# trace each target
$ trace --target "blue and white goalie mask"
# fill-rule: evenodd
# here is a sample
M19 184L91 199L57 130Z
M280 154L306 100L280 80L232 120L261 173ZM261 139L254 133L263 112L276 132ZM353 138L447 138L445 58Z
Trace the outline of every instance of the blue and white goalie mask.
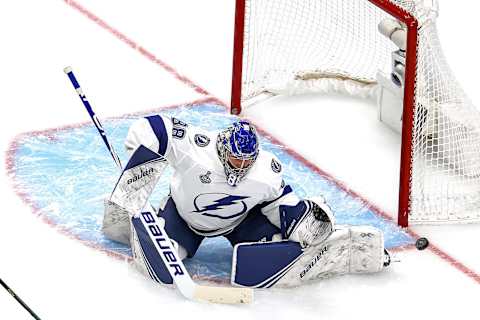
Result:
M232 186L237 185L246 174L250 168L254 165L259 153L259 143L257 134L255 128L246 121L240 121L234 123L229 127L218 134L217 141L217 150L219 158L223 165L227 179L227 183Z

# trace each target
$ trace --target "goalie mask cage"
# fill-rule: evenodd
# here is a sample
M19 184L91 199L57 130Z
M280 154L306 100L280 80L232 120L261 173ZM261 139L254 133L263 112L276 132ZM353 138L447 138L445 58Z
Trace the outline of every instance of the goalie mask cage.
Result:
M375 97L379 93L376 75L379 70L389 75L392 71L392 53L399 49L388 39L378 32L378 24L385 19L395 19L401 23L407 34L403 91L403 112L398 224L405 227L410 223L473 222L480 221L480 115L463 91L450 70L441 49L435 23L437 12L432 0L237 0L235 25L231 112L238 115L243 107L261 95L292 94L307 92L339 92L362 97Z

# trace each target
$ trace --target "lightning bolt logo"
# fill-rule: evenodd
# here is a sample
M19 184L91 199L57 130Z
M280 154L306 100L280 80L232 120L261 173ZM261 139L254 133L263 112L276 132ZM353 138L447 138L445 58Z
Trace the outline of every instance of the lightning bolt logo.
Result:
M245 196L239 196L224 194L201 194L195 198L194 203L195 209L194 213L199 213L205 216L214 217L222 219L230 219L239 216L243 214L247 211L247 206L243 200L249 198ZM230 215L225 215L213 214L212 211L216 211L219 210L226 210ZM212 204L203 205L199 205L200 202L209 202ZM206 195L211 200L203 201ZM212 196L217 197L218 199L211 201ZM233 210L234 214L230 214ZM218 198L219 196L222 198Z

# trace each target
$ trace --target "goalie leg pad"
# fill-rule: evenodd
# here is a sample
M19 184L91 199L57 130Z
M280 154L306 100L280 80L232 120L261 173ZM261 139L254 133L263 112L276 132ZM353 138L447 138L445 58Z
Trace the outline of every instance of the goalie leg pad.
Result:
M350 273L368 273L377 272L383 269L384 256L383 233L378 229L367 226L358 226L338 229L324 243L317 243L307 248L303 248L296 242L286 241L274 243L260 243L240 244L235 247L233 257L231 282L235 285L258 288L277 287L293 287L312 281Z
M104 204L104 216L102 226L102 232L108 239L129 245L130 243L130 235L131 231L130 224L130 218L128 212L124 209L118 205L108 199L105 199Z
M302 256L303 252L299 243L285 240L278 242L262 242L238 244L234 248L232 265L231 280L232 285L256 288L268 288L273 286L285 276L285 273L289 271Z
M382 271L384 264L384 241L383 232L376 228L368 226L354 226L356 227L349 227L351 240L350 251L349 273L372 273Z

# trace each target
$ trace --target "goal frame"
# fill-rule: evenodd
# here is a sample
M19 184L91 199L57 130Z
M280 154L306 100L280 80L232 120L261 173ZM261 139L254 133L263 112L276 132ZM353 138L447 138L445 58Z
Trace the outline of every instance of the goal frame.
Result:
M416 76L417 64L418 40L418 21L413 15L388 0L363 0L371 3L392 16L401 22L404 23L407 29L407 40L404 93L403 107L400 170L398 211L397 224L403 227L408 227L408 220L411 208L410 204L413 143L413 134L415 103ZM241 100L242 92L243 59L246 3L247 0L236 0L235 11L234 40L230 113L236 115L240 114L242 110Z

